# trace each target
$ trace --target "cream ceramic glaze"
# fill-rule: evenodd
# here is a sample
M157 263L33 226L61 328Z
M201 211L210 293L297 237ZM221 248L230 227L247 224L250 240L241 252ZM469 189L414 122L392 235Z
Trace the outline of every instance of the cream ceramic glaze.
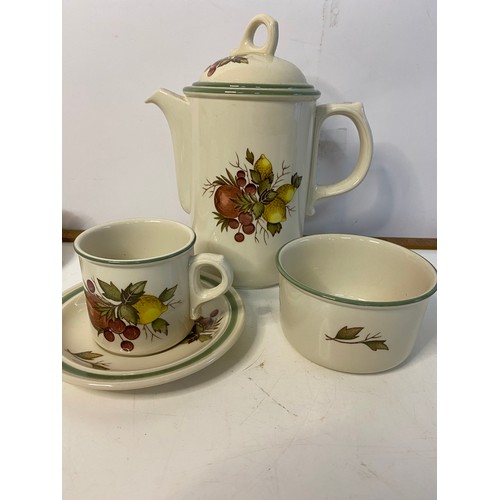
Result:
M288 243L279 251L276 261L279 272L280 304L280 318L283 331L290 344L300 353L316 363L336 370L355 373L372 373L387 370L398 365L406 359L412 350L430 298L437 289L436 270L426 259L408 249L378 239L352 235L333 234L303 237Z
M201 305L225 293L232 284L232 271L224 256L205 253L194 255L195 234L191 228L177 222L157 219L129 219L96 226L85 231L76 238L74 247L79 258L90 321L89 328L97 344L110 352L131 356L147 355L163 351L175 345L186 337L199 315ZM220 283L211 289L202 285L200 274L203 268L221 275Z
M238 47L228 56L209 65L198 81L184 89L184 97L163 89L158 90L145 102L156 103L167 118L173 141L179 198L183 209L191 215L192 226L197 235L196 251L221 253L227 257L235 274L235 286L259 288L276 284L278 279L274 261L277 250L287 242L303 235L305 215L314 215L314 205L317 200L349 191L358 185L366 175L372 156L372 135L361 103L315 105L321 93L307 82L301 71L295 65L274 56L278 40L278 23L269 16L260 15L251 20ZM316 185L316 172L319 132L324 119L334 115L343 115L352 120L358 131L360 143L359 156L351 174L337 184L320 186ZM260 48L253 44L254 33L261 24L267 28L267 40Z

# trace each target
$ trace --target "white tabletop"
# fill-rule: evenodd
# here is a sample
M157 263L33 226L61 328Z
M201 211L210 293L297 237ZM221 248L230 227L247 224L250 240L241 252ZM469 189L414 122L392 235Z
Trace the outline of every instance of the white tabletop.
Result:
M436 295L431 298L422 329L410 358L396 369L376 375L352 375L333 371L316 365L302 357L289 345L280 328L278 287L262 290L237 290L245 304L246 326L237 343L219 360L195 374L160 386L130 391L99 391L63 383L63 498L74 500L179 499L297 500L340 499L434 499L436 493ZM71 244L63 244L63 290L80 282L79 266ZM436 266L436 251L418 251Z

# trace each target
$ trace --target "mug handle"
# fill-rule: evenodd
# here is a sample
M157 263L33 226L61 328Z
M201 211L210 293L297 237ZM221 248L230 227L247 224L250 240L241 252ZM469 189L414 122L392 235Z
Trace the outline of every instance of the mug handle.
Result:
M233 280L233 273L226 259L223 255L208 253L201 253L194 256L190 259L189 272L190 294L190 315L193 320L197 319L200 315L200 306L204 303L209 301L225 293L231 287ZM201 270L205 267L215 268L221 274L221 282L214 287L208 288L202 284L201 277Z
M363 180L367 173L371 162L373 151L373 141L370 127L365 115L362 103L357 102L353 103L333 104L320 105L316 109L313 138L313 147L310 183L308 197L306 207L306 215L314 215L315 212L314 205L319 199L344 193L356 187ZM358 159L354 169L348 177L334 184L326 185L316 185L316 174L320 129L326 118L333 115L342 115L348 117L355 125L359 135L360 147Z

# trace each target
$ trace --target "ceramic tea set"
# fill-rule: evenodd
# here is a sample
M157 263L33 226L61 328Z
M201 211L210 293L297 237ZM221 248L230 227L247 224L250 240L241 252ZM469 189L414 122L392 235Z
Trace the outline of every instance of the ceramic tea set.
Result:
M278 23L268 15L258 15L249 22L239 46L231 54L208 65L197 82L185 87L183 97L159 88L146 102L156 104L167 118L173 143L178 192L182 208L191 215L191 228L174 221L146 219L118 221L88 229L76 238L74 246L80 260L83 286L67 293L68 322L72 307L86 307L91 336L70 340L63 353L63 372L68 381L110 389L127 389L168 382L202 368L229 350L244 329L244 307L235 288L262 288L279 284L281 327L286 338L295 349L311 361L335 370L356 373L380 372L398 366L411 352L429 300L436 290L436 270L426 259L407 249L375 238L338 234L303 236L305 215L314 215L314 204L321 198L345 193L361 183L370 166L373 146L371 132L361 103L315 104L320 95L296 66L274 55L278 41ZM359 135L359 156L350 176L332 185L316 185L316 174L319 133L325 118L340 114L352 120ZM255 32L263 24L268 34L263 46L254 45Z

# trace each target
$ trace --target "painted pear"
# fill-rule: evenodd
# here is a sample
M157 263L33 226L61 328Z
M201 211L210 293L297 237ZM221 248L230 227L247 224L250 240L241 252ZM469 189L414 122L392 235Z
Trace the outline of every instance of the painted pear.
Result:
M277 224L286 220L286 206L284 201L276 197L269 203L265 206L264 211L262 217L268 222L273 224Z
M285 204L290 203L296 191L301 183L302 177L297 175L297 172L292 176L291 183L280 186L277 190L277 198L281 199Z

